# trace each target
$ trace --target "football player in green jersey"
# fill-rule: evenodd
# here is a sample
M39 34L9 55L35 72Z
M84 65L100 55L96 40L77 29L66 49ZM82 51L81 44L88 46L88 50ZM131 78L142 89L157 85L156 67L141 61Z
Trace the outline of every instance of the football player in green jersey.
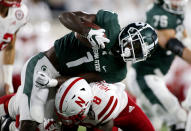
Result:
M147 61L143 61L138 63L133 64L131 69L128 72L127 79L127 83L130 90L137 98L140 104L144 109L148 111L155 126L156 130L159 130L164 120L168 119L170 125L177 124L177 130L179 125L186 122L186 113L181 107L178 102L177 98L169 92L167 88L163 79L163 75L167 73L174 58L176 54L181 57L189 63L191 63L191 54L190 50L181 43L181 40L186 37L186 32L184 28L183 22L184 18L184 11L185 5L187 0L159 0L158 3L154 3L152 7L146 13L147 17L146 22L153 26L157 31L160 46L158 46L152 56L147 59Z
M131 61L135 62L145 60L151 53L156 46L158 39L155 30L148 24L140 22L129 24L121 30L118 22L118 18L117 14L109 11L100 10L95 14L88 14L81 12L65 12L61 14L59 18L62 24L71 30L72 32L55 41L54 46L46 52L40 53L28 60L23 69L21 76L22 83L17 93L23 96L21 101L23 106L20 107L22 111L20 113L21 131L25 131L34 130L38 123L42 123L44 117L45 104L47 104L49 100L49 88L45 87L54 87L59 85L68 78L75 76L81 76L89 82L104 80L109 83L119 82L125 78L127 70L126 67L126 61ZM82 42L75 35L75 31L89 41L88 43ZM84 24L89 22L100 26L100 29L90 28ZM56 90L56 88L52 88L50 89Z

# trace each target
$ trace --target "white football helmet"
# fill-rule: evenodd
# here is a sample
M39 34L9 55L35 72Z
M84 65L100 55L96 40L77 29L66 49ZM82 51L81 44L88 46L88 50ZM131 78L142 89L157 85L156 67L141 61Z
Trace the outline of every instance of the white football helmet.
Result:
M184 14L185 7L188 1L189 0L164 0L163 8L172 13L177 14Z
M73 124L78 124L80 121L84 119L88 112L92 101L93 99L93 95L92 90L88 83L83 78L77 77L73 77L62 84L58 90L56 95L55 102L56 109L58 117L61 119L62 123L68 126L75 125Z

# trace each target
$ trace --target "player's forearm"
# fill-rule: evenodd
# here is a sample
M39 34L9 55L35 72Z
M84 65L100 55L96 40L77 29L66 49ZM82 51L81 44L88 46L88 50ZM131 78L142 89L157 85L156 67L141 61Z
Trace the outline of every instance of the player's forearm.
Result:
M89 83L94 82L102 81L104 79L99 75L101 74L97 73L93 72L95 73L86 73L78 75L78 76L83 78L84 79Z
M111 120L110 120L106 123L99 125L98 128L105 131L112 131L112 129L114 125L113 119Z
M171 29L164 29L162 30L157 30L158 39L159 45L160 46L163 48L166 48L166 45L169 39L174 38L175 38L175 30Z
M12 43L10 43L5 49L3 53L3 64L6 65L13 65L14 64L15 52L15 45Z
M11 43L9 43L7 47L2 51L4 51L3 54L3 68L4 82L4 86L6 94L13 93L14 89L13 91L12 84L12 80L13 66L15 54L15 37L14 37Z
M182 58L190 64L191 64L191 50L190 50L187 48L186 47L183 51L183 53Z
M21 122L20 131L35 131L38 125L38 123L34 121L26 120L22 120Z
M75 14L76 13L70 12L63 12L59 17L60 22L66 27L71 30L75 32L77 32L84 36L86 36L88 33L90 29L82 23L82 18Z
M80 74L76 76L60 76L55 79L58 81L57 85L59 88L61 84L62 86L62 82L63 83L67 80L72 77L81 77L87 81L89 83L93 82L102 81L103 80L101 76L100 77L99 73L83 73L85 74Z

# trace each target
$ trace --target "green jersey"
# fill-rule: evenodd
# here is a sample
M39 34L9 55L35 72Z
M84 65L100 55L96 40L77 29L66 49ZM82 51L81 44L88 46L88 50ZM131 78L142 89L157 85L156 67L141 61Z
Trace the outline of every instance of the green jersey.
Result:
M103 79L110 83L118 82L124 79L126 75L127 71L126 67L126 63L122 61L117 58L112 54L111 49L118 40L118 35L120 31L120 27L118 23L118 18L117 14L107 11L106 11L101 10L97 12L95 24L99 25L101 27L106 30L105 35L110 39L110 43L107 44L105 49L103 49L89 48L85 46L75 37L74 32L72 32L57 40L56 40L54 45L56 54L59 64L60 67L59 72L63 75L69 75L74 76L80 74L92 72L99 72Z
M183 31L184 29L183 23L184 17L183 15L179 15L171 13L165 10L164 10L162 6L157 4L154 4L152 8L147 12L147 18L146 22L148 23L156 29L158 30L165 29L172 29L176 30L176 33L179 33ZM137 69L137 73L138 72L141 74L152 74L154 73L154 69L160 69L160 71L164 74L166 74L169 69L171 64L173 60L175 55L170 51L163 49L159 46L158 46L155 51L152 55L151 57L147 58L147 60L145 61L134 64L133 67Z

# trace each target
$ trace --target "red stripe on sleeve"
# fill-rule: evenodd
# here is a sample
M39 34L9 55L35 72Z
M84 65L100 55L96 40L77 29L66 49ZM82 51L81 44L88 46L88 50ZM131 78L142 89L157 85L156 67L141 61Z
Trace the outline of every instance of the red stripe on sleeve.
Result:
M99 119L104 115L107 110L108 110L112 103L114 98L114 96L111 96L108 103L107 104L103 110L99 113L98 118Z
M116 107L118 102L118 99L116 99L114 104L112 108L108 114L102 119L102 122L108 118L112 113Z
M20 115L16 115L16 119L15 126L17 128L19 128L20 122L19 123L20 117Z
M63 102L67 94L72 87L75 83L82 79L83 78L78 78L74 80L67 88L62 96L62 99L61 97L59 108L60 112L62 112L62 110Z

